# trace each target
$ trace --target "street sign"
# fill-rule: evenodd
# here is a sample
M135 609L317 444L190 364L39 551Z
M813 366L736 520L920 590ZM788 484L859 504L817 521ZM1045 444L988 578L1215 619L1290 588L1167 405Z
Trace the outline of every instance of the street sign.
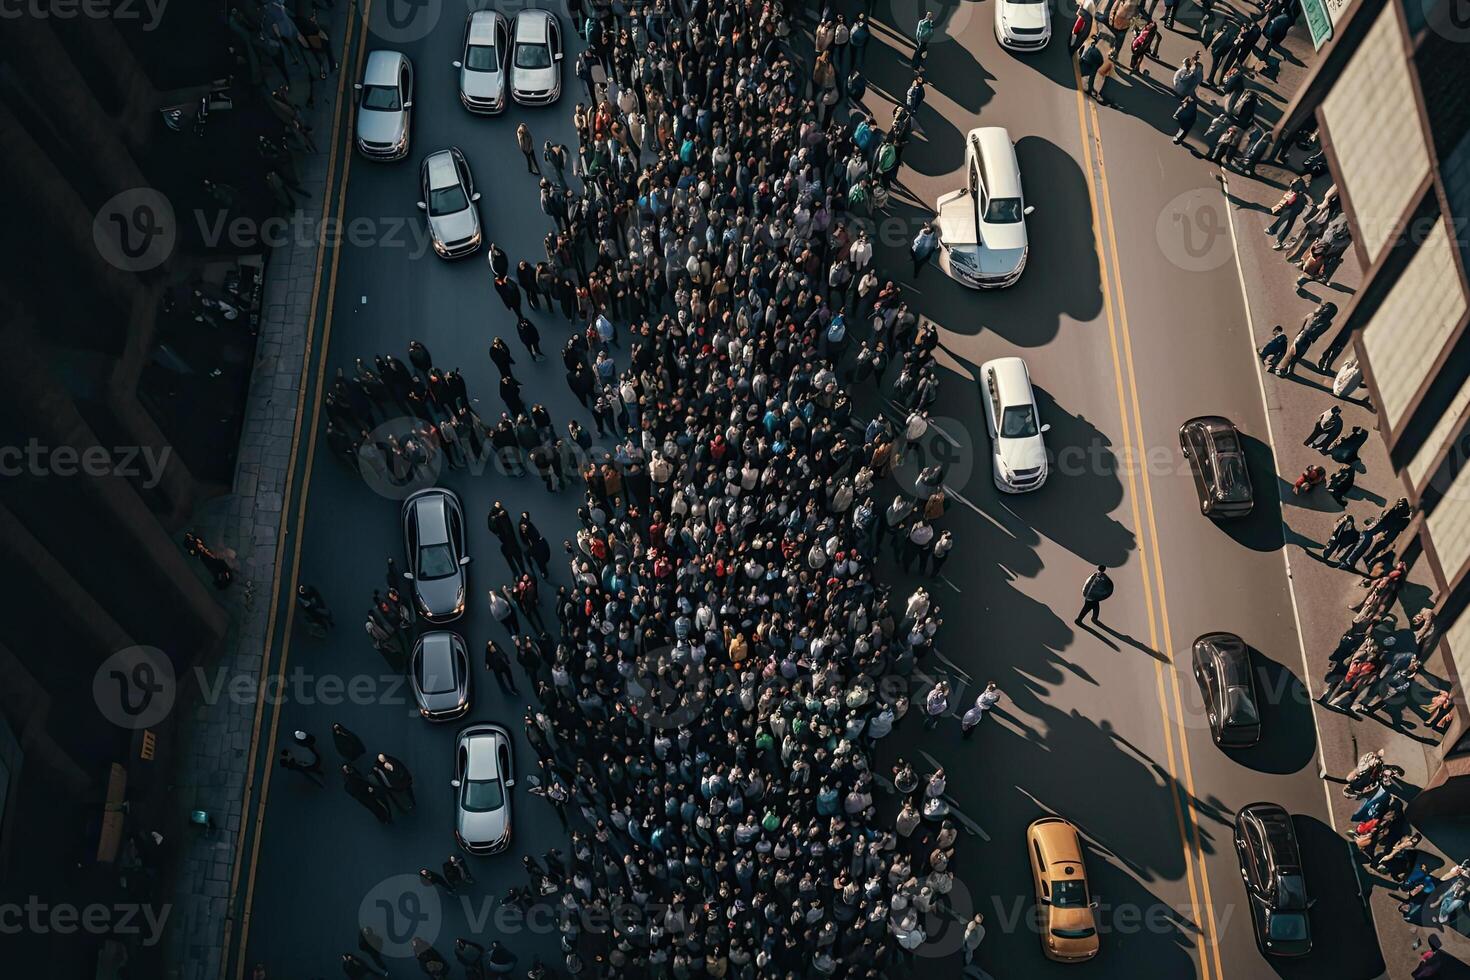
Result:
M1326 0L1301 0L1301 4L1313 42L1315 50L1320 50L1323 46L1333 36L1333 22L1326 5Z

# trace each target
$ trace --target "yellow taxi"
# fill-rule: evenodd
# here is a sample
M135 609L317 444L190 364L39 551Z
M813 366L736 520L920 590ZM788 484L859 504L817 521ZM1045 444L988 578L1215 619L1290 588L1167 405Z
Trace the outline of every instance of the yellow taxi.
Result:
M1079 833L1071 823L1059 817L1045 817L1034 822L1027 828L1027 842L1038 908L1038 922L1043 952L1050 959L1062 962L1081 962L1093 958L1100 948L1095 916L1096 903L1090 896Z

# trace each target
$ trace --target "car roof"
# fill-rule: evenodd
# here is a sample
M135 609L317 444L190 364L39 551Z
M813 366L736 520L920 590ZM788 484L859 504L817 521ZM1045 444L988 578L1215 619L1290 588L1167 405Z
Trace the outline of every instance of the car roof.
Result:
M1053 877L1064 879L1085 877L1084 865L1079 835L1074 826L1062 818L1052 817L1039 820L1032 824L1031 829L1050 865L1046 870Z
M462 645L455 633L448 631L434 631L423 635L420 639L419 673L426 681L435 680L441 682L431 687L428 683L424 684L425 693L441 693L455 688L458 678L458 659L455 648Z
M448 512L446 495L441 494L417 495L409 499L420 544L428 545L448 542Z
M1236 428L1231 420L1225 417L1216 415L1196 416L1186 421L1185 425L1199 424L1210 432L1225 431L1235 432Z
M509 731L498 724L488 722L475 724L460 730L456 740L458 746L469 748L469 767L465 775L472 779L484 779L499 775L499 756L495 750L498 743L504 742L509 750L511 743ZM488 767L486 761L483 757L488 757Z
M425 158L424 166L427 171L429 186L434 189L455 186L461 181L456 168L452 151L447 149L434 152Z
M1017 404L1034 402L1034 396L1029 377L1029 371L1023 359L1015 356L995 359L984 363L981 368L983 376L994 370L996 384L1003 404L1008 406Z
M400 67L407 59L402 53L388 50L374 50L368 54L363 75L363 83L374 85L397 85Z
M1277 803L1259 802L1240 808L1239 817L1257 820L1263 830L1266 846L1272 850L1272 862L1279 871L1289 873L1300 868L1294 828L1289 813Z
M533 8L520 11L515 17L515 42L543 42L549 40L551 14L547 11Z
M1012 142L1005 127L979 127L969 131L967 138L968 152L980 155L986 179L986 191L991 198L1010 198L1022 196L1019 167Z
M467 43L474 45L494 46L497 42L496 26L504 21L504 17L499 11L491 10L475 10L469 16L469 24L467 34Z

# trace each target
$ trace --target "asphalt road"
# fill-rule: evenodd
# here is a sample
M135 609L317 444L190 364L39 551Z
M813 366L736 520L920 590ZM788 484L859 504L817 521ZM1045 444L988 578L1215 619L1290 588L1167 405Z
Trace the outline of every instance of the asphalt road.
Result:
M1023 829L1036 817L1055 812L1075 821L1090 845L1089 868L1102 913L1103 949L1091 976L1368 978L1379 973L1343 843L1330 827L1281 548L1278 493L1230 239L1199 217L1220 190L1210 167L1167 142L1171 99L1128 77L1108 83L1126 113L1079 101L1063 36L1038 55L1005 53L992 36L993 0L936 7L943 30L929 53L930 91L890 215L880 220L878 261L941 330L944 377L936 418L953 439L948 517L960 546L931 590L945 609L940 661L922 665L928 676L950 676L959 709L991 678L1005 691L1004 709L961 743L958 721L927 734L912 719L884 745L880 772L898 755L947 768L953 798L973 833L961 839L955 907L985 912L989 933L976 962L995 975L1053 976L1034 933ZM325 793L280 770L272 780L251 915L248 959L290 969L289 976L333 975L336 955L353 947L361 909L388 906L449 954L455 935L499 936L524 957L555 950L549 923L496 922L489 900L523 879L517 855L566 845L549 807L517 790L515 853L470 862L480 882L465 898L436 902L403 876L452 853L450 780L453 727L427 725L360 631L359 619L390 555L402 556L396 506L333 460L321 445L313 465L300 580L317 584L337 613L340 628L327 640L294 642L280 729L307 728L325 742L333 720L408 762L417 777L418 809L385 828L331 784ZM464 150L476 177L485 232L515 259L539 257L547 224L513 138L516 123L575 147L570 110L582 93L568 66L560 105L484 119L464 113L454 93L462 8L435 4L392 24L375 3L376 45L404 50L417 66L413 153L399 165L352 161L344 216L367 219L375 234L341 254L327 359L330 369L422 340L442 368L460 367L487 420L501 411L486 347L496 333L512 345L529 398L545 402L559 428L572 416L591 423L566 389L554 354L568 332L560 316L537 315L550 361L530 363L492 286L483 255L451 265L423 251L416 176L423 154L453 144ZM910 278L906 243L936 196L959 186L963 133L976 125L1006 125L1017 144L1031 215L1029 268L1018 285L1001 293L971 293L932 268ZM1298 817L1319 948L1302 962L1270 963L1256 949L1231 839L1234 810L1255 800L1276 800ZM1028 359L1055 469L1041 491L1018 498L995 491L975 381L982 361L1014 353ZM484 589L508 580L482 516L497 498L515 515L528 508L554 546L574 528L571 491L551 498L534 479L447 471L442 482L462 494L470 528L472 606L457 628L476 652L498 630L483 606ZM1262 745L1227 755L1212 744L1187 662L1191 639L1217 628L1237 632L1255 649L1266 704ZM1257 514L1228 527L1202 518L1176 446L1179 422L1205 412L1229 415L1249 439ZM883 0L869 57L869 106L883 118L908 81L906 34L925 8L916 0ZM1095 563L1107 564L1118 587L1098 632L1073 627L1081 581ZM479 671L471 719L496 719L518 731L522 707ZM1163 53L1172 63L1193 48L1193 38L1167 33ZM922 961L943 976L959 975L957 955ZM904 595L915 583L893 566L882 573ZM938 935L932 953L954 952L958 929ZM1071 25L1070 9L1052 14L1060 35Z

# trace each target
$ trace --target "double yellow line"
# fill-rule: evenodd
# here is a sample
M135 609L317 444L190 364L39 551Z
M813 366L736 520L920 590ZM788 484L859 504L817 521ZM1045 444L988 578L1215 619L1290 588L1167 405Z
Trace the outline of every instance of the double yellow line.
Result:
M282 519L275 555L276 579L272 582L271 605L265 634L247 773L255 773L262 745L269 751L278 736L282 699L275 697L266 738L262 739L267 692L283 690L293 626L306 508L317 438L340 255L340 230L335 241L327 242L327 230L341 226L331 218L342 215L353 154L350 143L341 151L342 175L334 202L332 191L339 158L340 138L353 117L347 79L357 77L366 48L367 32L372 0L362 0L361 4L348 6L345 36L349 40L356 29L358 41L350 67L346 50L340 66L318 237L316 269L308 309L302 367L283 501ZM232 917L226 920L220 967L221 979L228 974L232 948L237 948L234 978L243 980L255 883L274 760L265 759L258 800L252 800L252 782L247 778L241 809L242 823L237 833L236 850L227 903L233 915L243 872L245 893L237 934ZM322 293L326 248L332 247L319 356L314 387L308 384L308 370L316 348L313 343L318 307ZM287 526L285 507L291 501L304 420L306 443L304 475L294 524ZM282 645L273 686L266 681L271 662L270 652L278 620L283 618ZM288 534L294 528L291 561L284 611L279 587ZM253 824L253 838L248 868L243 864L246 824ZM316 392L311 406L306 405L307 390Z
M1192 908L1198 919L1200 977L1207 979L1225 980L1198 820L1192 801L1196 799L1186 733L1182 723L1185 713L1173 656L1170 624L1149 475L1145 466L1141 478L1138 469L1147 457L1116 235L1096 105L1084 97L1082 81L1074 63L1080 133L1117 394L1119 398L1120 428L1133 524L1139 535L1138 555L1148 622L1150 648L1160 652L1166 660L1154 659L1158 704L1164 727L1168 771L1175 783L1168 788L1184 850L1186 876ZM1148 547L1143 542L1146 515ZM1140 514L1140 484L1144 511Z

